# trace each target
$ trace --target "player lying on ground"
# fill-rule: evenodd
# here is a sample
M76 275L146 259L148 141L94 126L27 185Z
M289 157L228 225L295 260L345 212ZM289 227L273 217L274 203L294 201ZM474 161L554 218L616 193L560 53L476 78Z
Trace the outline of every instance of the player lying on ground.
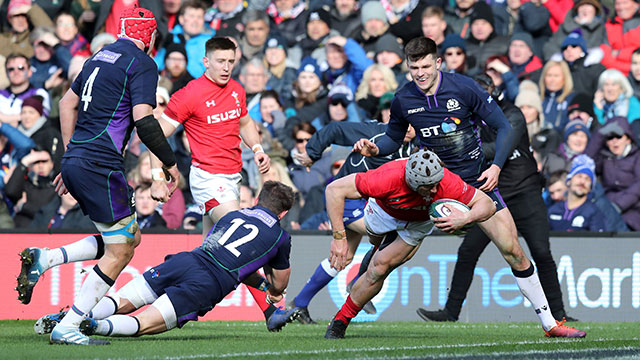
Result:
M168 256L163 263L138 276L124 286L112 297L106 297L94 308L90 318L85 319L81 327L85 335L122 336L135 336L161 333L183 325L189 321L197 321L199 316L203 316L235 289L240 282L266 290L267 302L274 303L280 300L289 280L290 271L289 260L291 241L290 235L280 227L279 220L284 217L293 204L294 196L291 188L279 182L267 181L257 199L257 205L252 208L230 212L217 222L201 246L190 252L183 252ZM271 331L278 331L288 322L293 321L297 313L276 313L267 321ZM58 313L45 316L38 320L34 328L37 333L48 333L63 314ZM136 316L122 315L130 313L148 304L152 305ZM266 280L256 273L261 266L265 269Z

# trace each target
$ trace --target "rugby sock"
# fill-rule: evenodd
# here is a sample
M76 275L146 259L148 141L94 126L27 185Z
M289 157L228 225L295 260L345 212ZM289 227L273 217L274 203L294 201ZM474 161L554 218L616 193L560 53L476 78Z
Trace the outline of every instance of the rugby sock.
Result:
M47 250L47 258L48 268L50 268L65 263L97 259L101 258L104 253L104 243L101 235L91 235L80 240L56 249Z
M81 321L104 296L114 283L115 281L104 274L96 264L80 288L80 294L67 314L58 325L68 327L79 327Z
M97 321L99 322L94 334L106 336L132 336L137 334L140 328L139 322L136 317L125 315L114 315L102 320Z
M542 324L543 328L547 331L556 326L556 322L552 314L545 295L539 280L538 275L532 263L527 270L519 271L512 269L514 275L521 292L532 304L534 309Z
M334 319L342 321L346 324L349 324L352 318L356 316L362 308L356 305L352 300L350 294L346 300L339 312L336 315Z
M97 305L93 308L88 316L93 318L97 320L101 320L115 314L117 310L120 300L120 296L105 296L99 301Z
M270 311L271 313L275 310L274 306L267 303L266 300L266 293L250 286L246 286L246 287L249 291L262 312L264 312L266 317L266 311L269 310L269 307L273 307L274 309Z
M314 273L297 296L294 298L294 302L297 307L307 307L314 296L323 288L338 274L338 270L331 267L328 258L325 258L317 267Z

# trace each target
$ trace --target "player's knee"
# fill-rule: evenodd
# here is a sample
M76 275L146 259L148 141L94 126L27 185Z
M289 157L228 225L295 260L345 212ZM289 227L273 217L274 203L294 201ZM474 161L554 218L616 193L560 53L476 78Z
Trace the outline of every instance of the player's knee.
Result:
M138 224L136 220L135 213L112 223L102 223L96 222L95 224L100 232L105 245L114 244L127 244L134 248L140 243L140 233Z

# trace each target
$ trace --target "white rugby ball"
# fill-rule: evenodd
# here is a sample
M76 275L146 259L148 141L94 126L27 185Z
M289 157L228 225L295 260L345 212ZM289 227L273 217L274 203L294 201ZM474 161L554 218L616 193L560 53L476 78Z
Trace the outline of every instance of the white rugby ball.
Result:
M435 218L446 217L452 214L452 209L456 209L462 212L469 212L470 208L465 204L459 201L452 199L440 199L433 202L430 206L429 215L430 213L431 218ZM454 232L455 235L464 235L468 229L473 225L470 224Z

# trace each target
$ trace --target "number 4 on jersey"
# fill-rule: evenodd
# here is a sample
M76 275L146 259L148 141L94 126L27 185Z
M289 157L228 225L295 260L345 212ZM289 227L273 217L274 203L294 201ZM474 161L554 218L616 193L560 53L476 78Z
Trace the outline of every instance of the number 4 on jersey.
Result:
M237 249L237 247L250 241L255 239L259 232L259 230L256 225L251 224L244 224L245 220L237 218L231 220L231 225L219 239L218 243L223 246L238 258L241 254ZM252 231L248 234L226 245L225 244L229 239L236 231L243 223L245 228Z
M100 69L100 67L96 67L91 74L85 83L83 89L81 97L81 101L84 102L83 111L87 111L89 104L92 100L92 96L91 95L94 82L97 76Z

